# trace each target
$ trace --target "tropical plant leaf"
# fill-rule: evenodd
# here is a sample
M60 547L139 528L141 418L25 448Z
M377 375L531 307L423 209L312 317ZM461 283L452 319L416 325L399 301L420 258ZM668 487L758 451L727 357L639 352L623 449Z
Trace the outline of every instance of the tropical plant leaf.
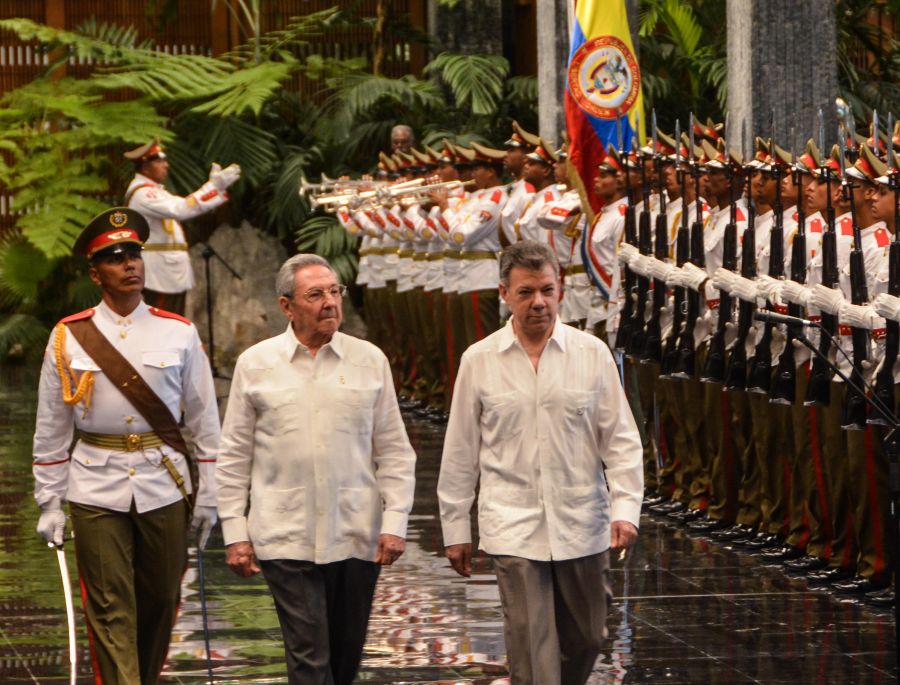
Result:
M30 360L40 359L46 346L51 329L36 316L28 313L14 313L0 319L0 359L5 359L9 357L11 352Z
M38 297L41 282L45 279L53 267L53 263L40 251L30 244L22 240L12 240L4 243L0 248L0 288L10 291L27 304L35 301Z
M280 88L282 83L296 67L296 61L288 62L266 62L233 72L221 80L217 96L192 108L193 112L204 113L222 117L233 115L238 116L249 110L255 115L259 114L264 103Z
M425 67L425 73L443 80L449 87L458 106L470 109L475 115L486 115L494 112L503 94L504 83L509 71L509 65L505 57L494 55L466 55L447 53L441 53Z

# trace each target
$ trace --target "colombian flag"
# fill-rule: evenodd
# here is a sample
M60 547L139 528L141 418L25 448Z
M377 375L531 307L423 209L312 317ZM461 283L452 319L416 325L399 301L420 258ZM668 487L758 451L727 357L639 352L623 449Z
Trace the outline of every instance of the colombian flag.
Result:
M583 206L588 210L587 198L595 212L599 210L599 199L591 192L590 187L609 142L618 147L617 120L620 124L625 149L630 151L636 128L644 129L640 74L630 34L624 0L573 0L574 7L565 99L565 107L569 144L569 161L570 177L581 195Z

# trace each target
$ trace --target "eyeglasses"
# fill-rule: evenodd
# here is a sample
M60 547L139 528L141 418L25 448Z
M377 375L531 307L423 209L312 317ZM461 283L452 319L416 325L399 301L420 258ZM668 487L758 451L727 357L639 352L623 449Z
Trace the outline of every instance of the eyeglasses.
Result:
M331 286L327 289L317 288L313 288L303 293L302 297L308 302L312 304L320 303L325 299L326 295L330 296L335 299L340 299L347 293L347 286L341 284Z

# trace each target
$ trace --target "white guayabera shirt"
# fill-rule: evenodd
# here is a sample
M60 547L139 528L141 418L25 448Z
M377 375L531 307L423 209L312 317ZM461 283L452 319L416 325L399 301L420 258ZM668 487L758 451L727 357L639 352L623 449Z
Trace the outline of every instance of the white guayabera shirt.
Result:
M505 327L467 349L463 356L455 388L442 459L438 494L445 546L470 542L470 512L480 478L478 513L481 548L489 554L518 556L534 560L566 560L603 552L610 546L610 521L623 520L638 526L643 489L642 447L639 435L620 382L612 353L603 341L557 321L536 370L518 342L510 320Z

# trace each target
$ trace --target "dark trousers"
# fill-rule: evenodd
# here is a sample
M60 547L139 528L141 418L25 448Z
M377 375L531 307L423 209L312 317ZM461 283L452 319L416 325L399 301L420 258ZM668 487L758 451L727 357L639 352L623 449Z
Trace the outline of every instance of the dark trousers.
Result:
M307 561L281 559L260 561L260 567L273 596L284 639L289 685L352 685L361 661L374 591L380 568L377 563L350 558L342 561L322 565Z
M92 655L98 681L106 685L155 685L167 656L170 639L180 597L180 586L187 559L187 526L184 500L139 515L133 506L129 512L119 512L92 506L70 503L77 563L82 584L82 596L91 639Z
M142 292L143 299L147 305L183 316L186 309L186 291L175 293L165 293L144 289Z

